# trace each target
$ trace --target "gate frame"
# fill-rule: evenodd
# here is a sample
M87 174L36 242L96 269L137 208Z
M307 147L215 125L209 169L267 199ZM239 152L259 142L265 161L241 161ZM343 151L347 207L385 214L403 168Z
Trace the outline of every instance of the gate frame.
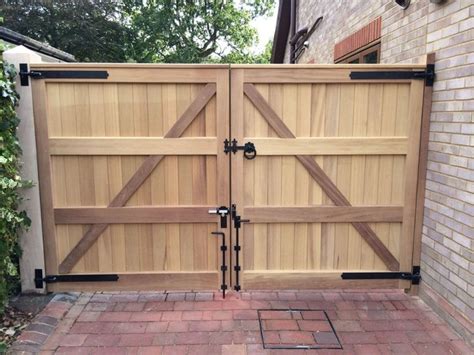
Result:
M196 69L217 68L223 71L216 80L216 92L221 93L216 115L218 120L221 116L230 117L227 121L227 132L219 132L217 142L217 150L221 151L220 141L226 138L231 139L238 136L234 133L243 127L243 120L235 120L237 116L243 114L243 105L238 104L239 100L243 102L244 90L238 90L239 86L243 89L245 69L314 69L362 69L379 70L384 68L405 70L410 69L424 69L426 65L384 65L380 64L374 65L255 65L179 65L105 64L41 64L30 65L35 69L104 68L120 69L124 68L163 69ZM421 231L423 216L425 185L426 181L427 146L428 142L432 87L425 86L423 93L423 100L422 119L420 126L419 144L412 144L411 149L418 151L416 168L417 174L412 180L416 180L414 204L412 206L412 219L413 231L412 258L409 267L419 265L421 250ZM40 184L44 236L54 230L54 216L48 212L48 206L52 204L52 195L47 194L51 186L51 176L44 178L44 168L49 166L49 153L46 159L38 153L38 166L40 173L39 186ZM223 163L225 159L221 159L220 165L222 170L227 171L231 188L226 198L219 199L219 204L226 205L237 203L238 213L242 213L242 188L232 182L232 176L229 170L235 171L243 163L243 159L238 155L228 154L227 163ZM48 144L44 142L44 133L47 138L47 127L41 123L41 118L46 110L44 96L35 92L34 97L35 103L35 123L37 134L37 152L48 152ZM394 285L393 281L378 282L376 286L372 285L375 281L359 281L355 284L345 281L346 287L360 286L365 287L384 287ZM56 248L44 238L46 272L56 269L51 265L53 260L46 255ZM121 274L127 281L127 289L135 289L143 281L148 282L151 289L157 289L150 285L149 280L140 276L140 282L133 282L130 273ZM234 263L232 252L227 254L227 264L232 270L229 274L229 286L235 286L235 272L232 267ZM52 287L53 290L86 290L85 284L64 284L65 287L57 286ZM176 279L188 281L180 277L180 271L169 280L165 276L162 281L176 290ZM342 286L331 277L316 286L329 287ZM123 70L124 82L137 83L145 82L150 79L144 76L139 79L144 81L133 81L135 77L128 77ZM234 234L231 227L226 230L227 245L233 245ZM397 284L416 293L418 288L405 281L401 281ZM33 82L32 86L44 88L46 82L42 80ZM305 284L309 283L311 271L306 275L302 275L301 282ZM117 283L102 284L105 288L116 289ZM175 77L167 76L162 82L177 82ZM434 63L434 54L428 54L427 64ZM189 77L182 76L179 80L184 83L189 83ZM226 191L225 184L221 182L218 190ZM190 82L205 82L198 78L193 77ZM344 79L337 77L334 82L339 82ZM307 80L301 74L298 80ZM258 79L265 80L265 74ZM231 160L230 166L224 167ZM149 273L157 275L161 273ZM55 79L45 79L51 81ZM66 80L72 82L76 80Z
M35 128L40 189L46 278L51 275L68 272L68 268L60 269L56 254L55 228L56 218L63 218L60 210L57 217L53 204L51 166L50 138L48 134L46 82L91 83L126 83L135 84L170 83L207 84L214 87L212 96L216 96L216 122L217 138L216 154L217 160L216 170L217 178L217 204L225 205L229 203L230 193L227 183L230 174L228 158L220 148L219 142L228 137L230 123L228 119L223 122L219 121L219 117L229 117L229 82L228 65L160 64L130 64L60 63L50 64L40 63L30 65L30 70L78 70L76 71L95 69L107 70L109 74L107 79L50 78L30 79L33 95ZM74 282L54 283L46 287L48 291L136 290L155 290L162 289L184 290L209 289L210 284L219 288L222 282L220 268L210 271L116 272L120 279L114 282L106 281L98 283ZM216 222L216 229L226 233L227 244L231 243L229 229L219 228L217 217L209 216L208 223ZM143 164L125 186L129 185L138 172L142 169ZM206 209L215 206L200 206ZM191 214L187 213L188 218L195 217ZM218 256L219 246L215 250ZM229 254L227 253L227 264L229 261Z
M424 203L423 199L426 175L427 147L429 134L429 119L431 108L432 85L426 85L425 80L412 79L358 80L357 82L385 83L410 82L411 88L416 90L410 90L410 103L417 105L416 110L420 115L416 121L408 120L412 123L407 132L419 132L413 141L408 142L408 150L405 162L405 194L401 237L405 239L407 234L411 236L411 241L407 243L400 242L400 255L411 255L400 261L400 270L409 273L419 267L421 252L421 231ZM395 71L426 70L428 64L434 64L434 53L427 56L426 64L386 64L366 65L362 64L296 65L281 64L271 65L231 65L231 104L233 108L231 112L231 139L237 139L241 144L244 139L243 131L244 119L244 87L246 83L328 83L353 82L350 77L350 71L375 71L386 70ZM342 273L338 271L328 273L310 271L298 272L270 271L265 274L270 274L274 277L267 277L263 273L254 275L252 285L259 285L253 289L282 288L352 288L356 287L373 288L390 287L407 289L414 293L418 293L418 286L407 280L342 280L337 276ZM237 204L237 209L246 217L243 211L243 184L231 183L231 194L232 202ZM236 172L243 172L243 158L235 157L231 162L232 175L236 176ZM264 71L266 69L287 69L284 73L280 72L276 76ZM246 69L263 69L263 72L250 74L244 73ZM340 69L341 74L330 75L330 71ZM242 289L246 289L243 273L240 278L243 284ZM319 69L320 76L310 72L315 69ZM242 272L246 270L242 260ZM289 74L294 68L294 75ZM413 116L413 109L409 112ZM403 251L403 247L410 250ZM259 110L255 103L254 108ZM245 243L243 249L245 254Z

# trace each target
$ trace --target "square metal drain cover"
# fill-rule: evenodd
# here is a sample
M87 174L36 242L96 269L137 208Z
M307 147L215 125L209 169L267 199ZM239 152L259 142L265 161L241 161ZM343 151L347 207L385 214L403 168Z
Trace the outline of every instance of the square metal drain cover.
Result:
M324 310L304 309L257 309L262 340L264 349L342 349L341 343L329 318Z

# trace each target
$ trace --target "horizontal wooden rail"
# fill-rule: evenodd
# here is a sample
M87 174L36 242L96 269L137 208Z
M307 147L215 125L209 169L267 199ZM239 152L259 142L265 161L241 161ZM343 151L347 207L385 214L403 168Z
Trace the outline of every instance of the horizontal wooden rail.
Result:
M359 80L355 81L350 78L351 71L379 71L383 69L375 67L369 68L344 67L338 68L333 66L328 68L282 68L275 70L270 67L267 68L263 67L259 69L246 69L244 72L244 83L289 83L293 84L298 83L351 83L355 84L366 83L376 83L381 84L385 82L394 83L410 83L410 79L364 80ZM419 67L407 68L399 68L395 67L389 71L396 71L419 70Z
M336 65L332 64L298 64L297 68L298 70L305 69L313 69L311 70L320 69L341 69L364 70L422 70L426 68L426 64L404 64L400 63L392 64L357 64L341 63ZM295 69L294 64L231 64L230 69L244 69L248 70L250 69L263 70L261 69L279 71L283 69ZM90 65L90 64L81 63L81 65ZM104 66L109 64L99 64ZM121 64L112 64L116 66ZM41 65L39 64L31 64L34 65ZM164 65L162 64L154 64L157 65ZM143 65L149 65L148 63ZM186 65L192 65L191 63Z
M401 222L403 215L403 207L399 206L321 206L303 207L273 206L271 207L244 207L243 218L250 219L251 223L288 223L292 222L311 223L326 222L330 223L345 222Z
M326 288L388 288L409 287L409 281L391 280L345 280L341 279L341 273L348 270L340 270L317 272L309 270L297 270L293 271L277 270L253 270L249 271L243 271L242 280L243 289L303 289Z
M50 154L53 155L217 155L217 138L179 138L125 137L115 138L107 137L95 137L91 138L77 137L54 137L49 140Z
M173 272L175 271L151 272L121 272L117 273L119 279L115 282L62 282L49 284L48 289L53 292L66 291L117 291L121 290L123 291L130 290L134 291L145 290L204 290L215 289L218 282L219 276L218 271L191 271ZM110 273L116 273L111 270Z
M55 208L54 211L55 224L94 224L98 223L113 224L150 223L213 223L218 221L217 216L208 214L208 210L215 206L190 206L168 207L151 207L88 207L66 208Z
M217 81L217 75L218 71L214 68L204 68L200 69L185 67L165 68L140 66L135 68L124 66L102 65L82 66L64 66L60 65L48 66L42 64L40 65L31 66L31 70L106 70L109 74L107 79L61 79L51 78L43 79L47 82L51 82L68 83L72 82L103 83L187 83L203 83L201 84L214 83ZM228 70L226 67L217 69Z
M329 137L307 138L266 138L253 137L243 139L254 143L259 155L403 155L407 154L408 137Z

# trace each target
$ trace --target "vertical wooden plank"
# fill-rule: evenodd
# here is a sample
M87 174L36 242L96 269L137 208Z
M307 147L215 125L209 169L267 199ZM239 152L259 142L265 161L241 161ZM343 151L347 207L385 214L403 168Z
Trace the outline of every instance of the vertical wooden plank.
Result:
M328 84L326 90L325 104L324 133L324 137L332 137L337 136L338 125L340 105L340 85L336 84ZM321 229L321 263L322 269L333 269L334 265L335 232L335 225L332 223L323 223ZM332 181L336 181L337 175L337 157L323 157L323 169ZM334 203L323 193L323 203L326 204L331 205Z
M207 200L206 157L204 156L192 156L192 205L205 205ZM212 240L210 235L208 233L208 225L197 223L192 226L193 230L194 248L193 247L194 270L206 270L207 268L209 256L208 255L208 241ZM196 117L190 130L193 137L206 137L206 119L207 115L212 113L204 109L200 114L202 117ZM196 97L198 92L201 88L194 85L192 89L192 97Z
M424 81L418 80L412 80L410 90L409 113L409 120L410 124L408 136L409 137L408 152L406 157L405 176L405 192L401 241L400 250L400 270L411 271L412 263L416 205L417 182L418 176L418 168L420 145L420 136L422 123L423 96L424 86Z
M164 158L165 177L166 205L177 205L179 197L178 186L178 157L174 156L168 156ZM179 224L167 224L166 227L167 243L166 262L167 270L171 270L176 271L181 270L180 239ZM166 124L164 131L167 132L177 119L178 115L177 108L177 93L175 84L168 84L163 90L163 105L164 119Z
M385 84L384 87L382 102L382 111L381 136L386 137L390 137L395 135L396 114L397 102L397 84ZM380 156L379 161L378 192L377 203L381 205L387 205L391 204L393 171L393 156ZM393 249L390 244L390 223L377 223L377 234L382 242L394 253ZM376 259L375 264L375 268L380 269L384 269L384 264L382 260Z
M148 96L147 85L143 84L133 84L133 118L135 122L135 136L147 137L150 136L149 125L150 121L148 111ZM142 271L153 270L153 245L152 226L149 224L141 224L137 225L138 233L136 237L139 251L139 270ZM148 177L136 192L137 200L137 204L141 206L151 205L151 177ZM136 159L136 169L138 170L144 158L142 157Z
M397 114L395 125L395 136L407 136L408 128L408 120L409 116L408 112L409 108L408 104L410 97L410 84L399 84L397 90L397 97L398 101L396 110ZM399 192L405 190L405 164L406 156L394 156L393 161L392 193L391 200L394 205L404 205L404 194ZM396 224L391 224L390 233L391 246L393 249L395 255L400 258L401 226L401 222Z
M193 179L193 157L189 156L178 156L178 205L192 205L193 187L192 181ZM194 270L194 243L193 226L190 224L179 224L179 230L180 248L181 270L186 270L190 271ZM179 117L192 100L191 85L183 84L177 86L177 107L178 117ZM195 120L185 131L182 135L182 137L191 137L196 124Z
M75 103L76 97L74 84L66 84L60 83L60 90L61 113L62 129L62 135L73 137L78 136L78 126L76 116ZM66 189L66 200L68 206L81 206L81 188L85 189L80 183L80 170L78 157L72 156L64 158ZM67 252L69 253L73 246L77 244L81 237L82 226L67 225ZM73 270L75 272L85 272L85 261L82 257Z
M120 108L118 84L108 84L103 86L104 94L104 102L105 128L106 136L116 137L120 137ZM112 268L118 272L122 271L126 271L126 256L125 229L124 225L110 225L108 228L111 238L110 242L106 239L101 239L106 245L104 247L110 249ZM108 156L107 161L108 189L109 197L116 196L122 187L124 179L122 175L122 157L118 156ZM108 202L110 204L110 197Z
M350 137L353 131L355 98L354 97L354 85L346 84L341 87L340 98L342 104L339 111L338 133L338 137ZM349 223L339 223L335 225L334 258L334 269L348 269L348 255L349 251L348 246ZM341 192L350 199L352 159L350 156L339 156L337 159L337 185Z
M300 84L297 88L297 95L296 132L296 137L306 137L310 136L311 126L311 100L312 96L311 84ZM307 223L295 223L295 230L294 265L294 269L301 270L308 268L308 229L309 227ZM298 162L295 166L295 204L301 206L308 205L309 201L309 186L312 179L307 172L304 166Z
M229 68L217 70L216 89L216 109L212 119L216 128L216 134L218 145L216 168L217 180L217 196L218 206L230 206L231 201L230 182L230 157L223 152L222 144L225 139L230 139L230 96ZM229 266L232 263L230 259L232 247L231 248L230 221L227 229L222 230L226 236L226 242L229 251L226 255L226 263L228 266L228 270L232 270ZM229 271L226 280L227 285L231 285L231 276ZM218 241L213 241L211 244L213 248L217 252ZM239 208L244 207L239 204ZM240 257L242 261L242 254ZM221 282L221 276L219 276Z
M296 185L296 158L293 156L284 156L282 159L282 205L288 206L295 205ZM295 223L284 223L281 227L281 234L283 237L281 240L281 269L285 269L290 270L294 269L295 243ZM289 129L295 134L297 126L297 84L285 84L283 87L283 96L285 99L283 105L283 114L282 118Z
M133 88L133 84L119 84L118 89L119 110L120 136L135 136L135 122L133 106L134 106ZM125 244L125 265L127 271L139 271L140 267L139 254L140 254L139 245L137 242L138 226L134 224L128 224L124 226ZM137 160L141 160L142 158L130 156L128 157L122 157L122 181L121 186L125 185L138 168ZM126 205L129 206L136 206L138 203L138 197L135 193L129 200Z
M193 259L194 261L193 266L193 270L197 271L204 270L208 270L208 241L212 238L208 232L208 228L207 224L197 223L192 225L193 231L194 246L193 251Z
M242 159L242 179L245 175L245 185L242 181L243 186L242 190L244 195L241 205L245 206L250 205L255 205L255 191L254 187L255 181L255 175L254 162L247 160L240 156L238 157L231 157L231 162L237 159ZM255 257L254 242L255 244L254 232L256 227L255 224L250 224L241 229L245 232L240 239L241 239L242 247L244 251L242 255L242 261L245 265L245 270L251 270L255 269L254 261ZM247 97L244 97L243 102L244 106L243 113L243 141L248 137L255 136L255 123L257 111L253 104L249 101ZM232 185L234 185L234 181L241 181L232 177ZM232 102L232 111L237 108ZM236 197L233 193L232 199L234 202ZM234 176L234 170L232 167L232 176ZM235 138L234 133L230 137Z
M311 120L310 137L319 137L324 136L324 130L326 107L326 84L316 84L312 86L311 109ZM321 270L321 265L322 243L321 237L322 233L322 223L312 223L309 227L308 252L310 253L309 260L309 268L313 270ZM323 193L321 188L315 180L311 178L309 181L309 204L318 205L323 204ZM323 166L324 160L323 156L316 156L315 159L319 166Z
M148 131L150 137L163 137L164 135L163 124L164 116L162 108L162 89L163 85L159 84L147 84L146 87L146 91L147 101L146 101L148 117Z
M254 170L254 204L257 205L263 206L268 204L268 188L267 184L268 178L268 157L261 157L259 158L248 162L245 166L253 166ZM267 224L256 224L254 227L254 267L260 270L267 269L267 236L268 231ZM256 112L255 127L254 135L258 137L267 137L269 129L268 125L263 117L261 117L260 113ZM263 96L268 100L268 85L261 85L257 88Z
M363 137L367 135L367 129L369 97L369 84L357 84L355 88L354 113L354 122L352 135L355 137ZM356 205L362 205L364 201L365 162L366 156L352 156L351 173L351 182L350 201ZM348 269L357 270L361 268L361 259L362 247L368 247L358 232L351 226L349 227L348 242L349 253L348 256Z
M44 80L31 80L35 126L36 144L37 151L43 153L38 155L38 166L40 194L42 218L42 227L44 243L45 261L45 274L58 274L58 268L55 235L55 228L53 212L51 169L48 140L48 114L46 86Z
M162 85L158 84L147 84L147 106L149 125L149 133L150 137L163 137L164 133L163 123L165 116L163 111L162 98ZM166 224L151 224L152 242L153 269L155 271L161 271L165 270L166 246ZM165 171L164 167L165 163L162 161L156 168L149 178L151 186L151 205L157 206L161 206L165 205Z
M324 136L324 132L326 112L326 94L327 84L313 84L311 90L312 94L311 101L311 137L320 137Z
M89 97L89 84L83 83L78 84L74 84L74 107L75 111L77 136L88 137L92 136L92 121ZM93 157L89 156L77 157L79 173L78 177L81 205L84 206L92 206L96 205L94 177L94 168ZM99 268L98 244L96 242L83 257L85 270L87 272L97 272ZM87 228L83 228L85 233Z
M369 84L369 104L367 126L367 136L371 137L380 136L382 113L383 84ZM367 156L365 159L364 195L364 204L371 205L369 204L376 205L378 193L379 156ZM361 267L368 270L373 269L375 265L375 261L377 257L372 249L364 242L362 244ZM377 234L377 228L372 224L371 226Z
M205 159L205 179L206 193L205 200L207 205L212 206L218 206L217 193L218 186L217 181L217 156L206 156ZM220 245L220 241L214 236L211 233L216 230L216 225L211 224L207 224L207 263L207 270L215 270L220 265L219 258L219 252L218 245ZM209 101L209 102L205 108L205 137L212 137L216 136L217 129L216 128L217 123L216 96ZM230 238L229 229L227 229L226 236L226 244L230 245ZM230 257L230 248L228 248L228 252L226 255L226 264L229 265ZM222 147L222 146L217 145L218 153ZM230 181L228 181L228 189L230 189ZM227 278L227 283L229 286L229 275ZM215 92L218 97L220 92ZM228 72L224 74L228 76ZM230 197L230 192L227 193ZM230 272L230 267L229 269L228 275Z
M49 137L60 137L62 134L62 130L61 115L60 88L58 83L49 83L45 87L47 91L46 96L48 111L47 115L48 133Z
M231 136L239 141L243 141L244 137L244 104L243 81L244 69L231 69L231 100L230 105L231 109L230 113L231 121ZM231 200L238 206L244 206L244 159L242 155L237 155L231 159L231 168L232 172L231 179ZM245 225L240 231L240 243L242 248L242 252L240 256L240 262L243 271L253 269L253 244L247 242L250 240L249 231L254 225ZM235 255L231 252L232 257L230 265L232 271L235 264ZM235 273L233 270L232 275L232 285L235 285ZM235 245L235 234L232 230L232 245ZM245 198L246 203L248 197L246 193ZM242 288L245 288L245 284L242 284ZM246 105L248 105L248 99Z
M89 84L89 112L91 124L91 135L96 136L106 136L106 124L104 98L104 84ZM92 158L93 168L94 191L95 205L106 207L110 200L109 192L107 188L109 179L107 165L107 156L96 156ZM113 270L112 246L112 241L109 228L108 227L97 241L98 271L104 272Z
M282 161L282 156L276 156L274 157L267 157L268 161L268 204L277 206L281 205L282 187L282 177L281 173ZM282 267L280 266L281 258L281 231L280 224L276 223L270 223L268 226L267 245L268 249L267 253L268 257L267 262L268 269L273 270L278 270ZM269 88L269 101L277 114L282 115L283 98L282 85L272 84ZM268 137L278 137L278 135L271 129L269 129Z

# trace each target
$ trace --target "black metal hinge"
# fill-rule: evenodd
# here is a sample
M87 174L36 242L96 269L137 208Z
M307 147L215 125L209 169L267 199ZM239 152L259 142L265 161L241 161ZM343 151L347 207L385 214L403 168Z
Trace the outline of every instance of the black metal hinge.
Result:
M44 283L69 282L114 282L119 280L119 276L116 274L83 274L61 275L47 275L43 277L43 269L35 269L35 277L34 279L36 288L43 288Z
M21 86L29 86L29 78L36 79L107 79L109 75L107 71L101 70L39 70L29 71L27 63L22 63L19 65L20 69L19 76L20 74L20 82Z
M235 154L240 150L243 150L245 158L251 160L255 158L257 154L255 146L252 142L248 142L243 145L244 146L239 146L237 141L238 140L234 139L230 142L227 138L224 142L224 150L225 154L227 154L231 152Z
M352 71L350 74L350 78L353 80L389 80L404 79L408 80L415 79L425 80L425 86L432 86L435 78L435 68L434 64L428 64L425 71L420 71L356 71Z
M421 279L420 270L420 266L413 266L412 273L406 272L347 272L341 274L341 278L345 280L354 280L371 279L375 280L380 279L394 279L409 280L414 285L418 285Z

